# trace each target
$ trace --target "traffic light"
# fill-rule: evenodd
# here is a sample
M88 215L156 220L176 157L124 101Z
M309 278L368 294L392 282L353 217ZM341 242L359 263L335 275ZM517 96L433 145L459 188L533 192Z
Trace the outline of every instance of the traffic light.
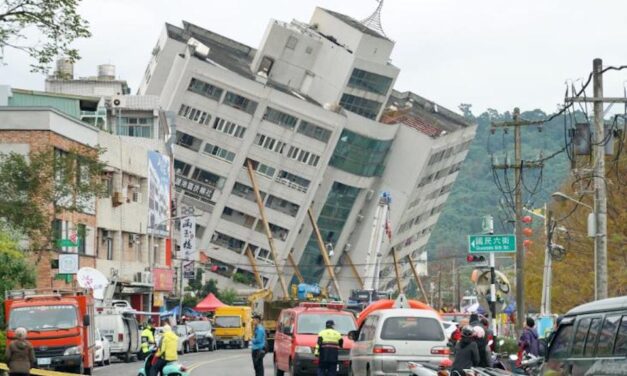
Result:
M468 263L480 262L484 262L486 261L485 256L481 255L476 255L471 254L467 255L466 259Z

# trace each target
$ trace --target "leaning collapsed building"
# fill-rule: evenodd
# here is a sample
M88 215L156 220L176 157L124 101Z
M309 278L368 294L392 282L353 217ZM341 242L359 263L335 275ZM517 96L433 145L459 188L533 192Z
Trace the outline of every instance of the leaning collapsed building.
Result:
M167 23L157 43L139 89L139 95L158 95L161 107L177 113L174 152L176 210L196 215L196 244L211 261L213 276L223 286L241 287L253 278L249 253L255 258L265 286L278 290L275 260L286 280L296 279L292 259L306 282L328 284L328 278L307 212L310 207L329 251L344 297L349 290L361 287L357 274L362 273L367 254L374 212L380 192L390 192L393 199L390 220L393 236L384 246L381 288L386 288L391 279L387 258L392 245L401 259L412 254L419 272L427 272L425 247L477 129L456 114L411 92L397 92L393 88L400 70L389 61L394 44L378 27L326 9L317 8L309 23L270 21L258 50L184 21L182 28ZM273 261L246 168L248 160L253 166L278 254ZM408 276L411 266L406 263L402 272Z

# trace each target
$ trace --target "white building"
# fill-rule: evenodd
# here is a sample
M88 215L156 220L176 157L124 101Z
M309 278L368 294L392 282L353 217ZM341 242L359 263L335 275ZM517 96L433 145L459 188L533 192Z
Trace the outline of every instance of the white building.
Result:
M356 265L364 258L376 200L371 200L383 190L391 192L394 198L392 223L397 233L403 222L419 211L436 208L418 227L405 226L403 235L417 237L398 254L416 253L429 236L427 229L437 221L437 213L446 199L447 190L416 204L428 188L419 185L423 178L462 160L476 129L453 113L410 93L393 93L393 86L400 70L389 62L394 42L350 17L317 7L309 23L271 21L257 50L186 22L182 28L167 24L156 45L139 90L141 95L159 95L161 107L177 113L175 157L177 208L198 214L197 245L207 253L213 265L221 266L211 278L217 278L222 286L253 281L247 249L252 250L267 287L276 287L277 273L273 266L249 179L243 166L248 159L253 162L278 251L277 262L289 282L293 274L292 267L285 267L290 252L306 281L327 283L319 251L306 210L312 208L323 237L335 250L332 261L337 267L343 293L358 287L357 279L345 265L343 253L347 249ZM429 187L441 186L444 181L438 177ZM445 180L448 184L455 180L453 171ZM394 105L402 117L390 112Z

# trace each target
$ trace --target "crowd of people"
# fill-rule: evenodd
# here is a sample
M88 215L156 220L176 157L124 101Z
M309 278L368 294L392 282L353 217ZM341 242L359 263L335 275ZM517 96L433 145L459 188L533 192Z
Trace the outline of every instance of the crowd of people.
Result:
M451 339L454 350L454 360L450 370L458 372L460 375L464 375L464 369L469 369L473 367L492 367L492 354L495 349L494 335L489 326L489 321L485 318L479 319L479 315L473 314L467 319L463 319L456 331L452 334ZM541 344L535 329L535 321L531 318L527 318L524 328L518 342L518 367L520 364L524 353L539 356Z

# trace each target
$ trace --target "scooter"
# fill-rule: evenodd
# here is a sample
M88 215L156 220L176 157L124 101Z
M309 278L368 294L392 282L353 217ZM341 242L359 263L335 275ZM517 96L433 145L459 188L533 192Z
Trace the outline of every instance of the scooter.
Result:
M161 376L190 376L186 367L181 364L177 362L170 362L163 368L161 372ZM138 370L138 376L148 376L150 372L151 364L157 350L153 348L150 353L146 358L143 366Z

